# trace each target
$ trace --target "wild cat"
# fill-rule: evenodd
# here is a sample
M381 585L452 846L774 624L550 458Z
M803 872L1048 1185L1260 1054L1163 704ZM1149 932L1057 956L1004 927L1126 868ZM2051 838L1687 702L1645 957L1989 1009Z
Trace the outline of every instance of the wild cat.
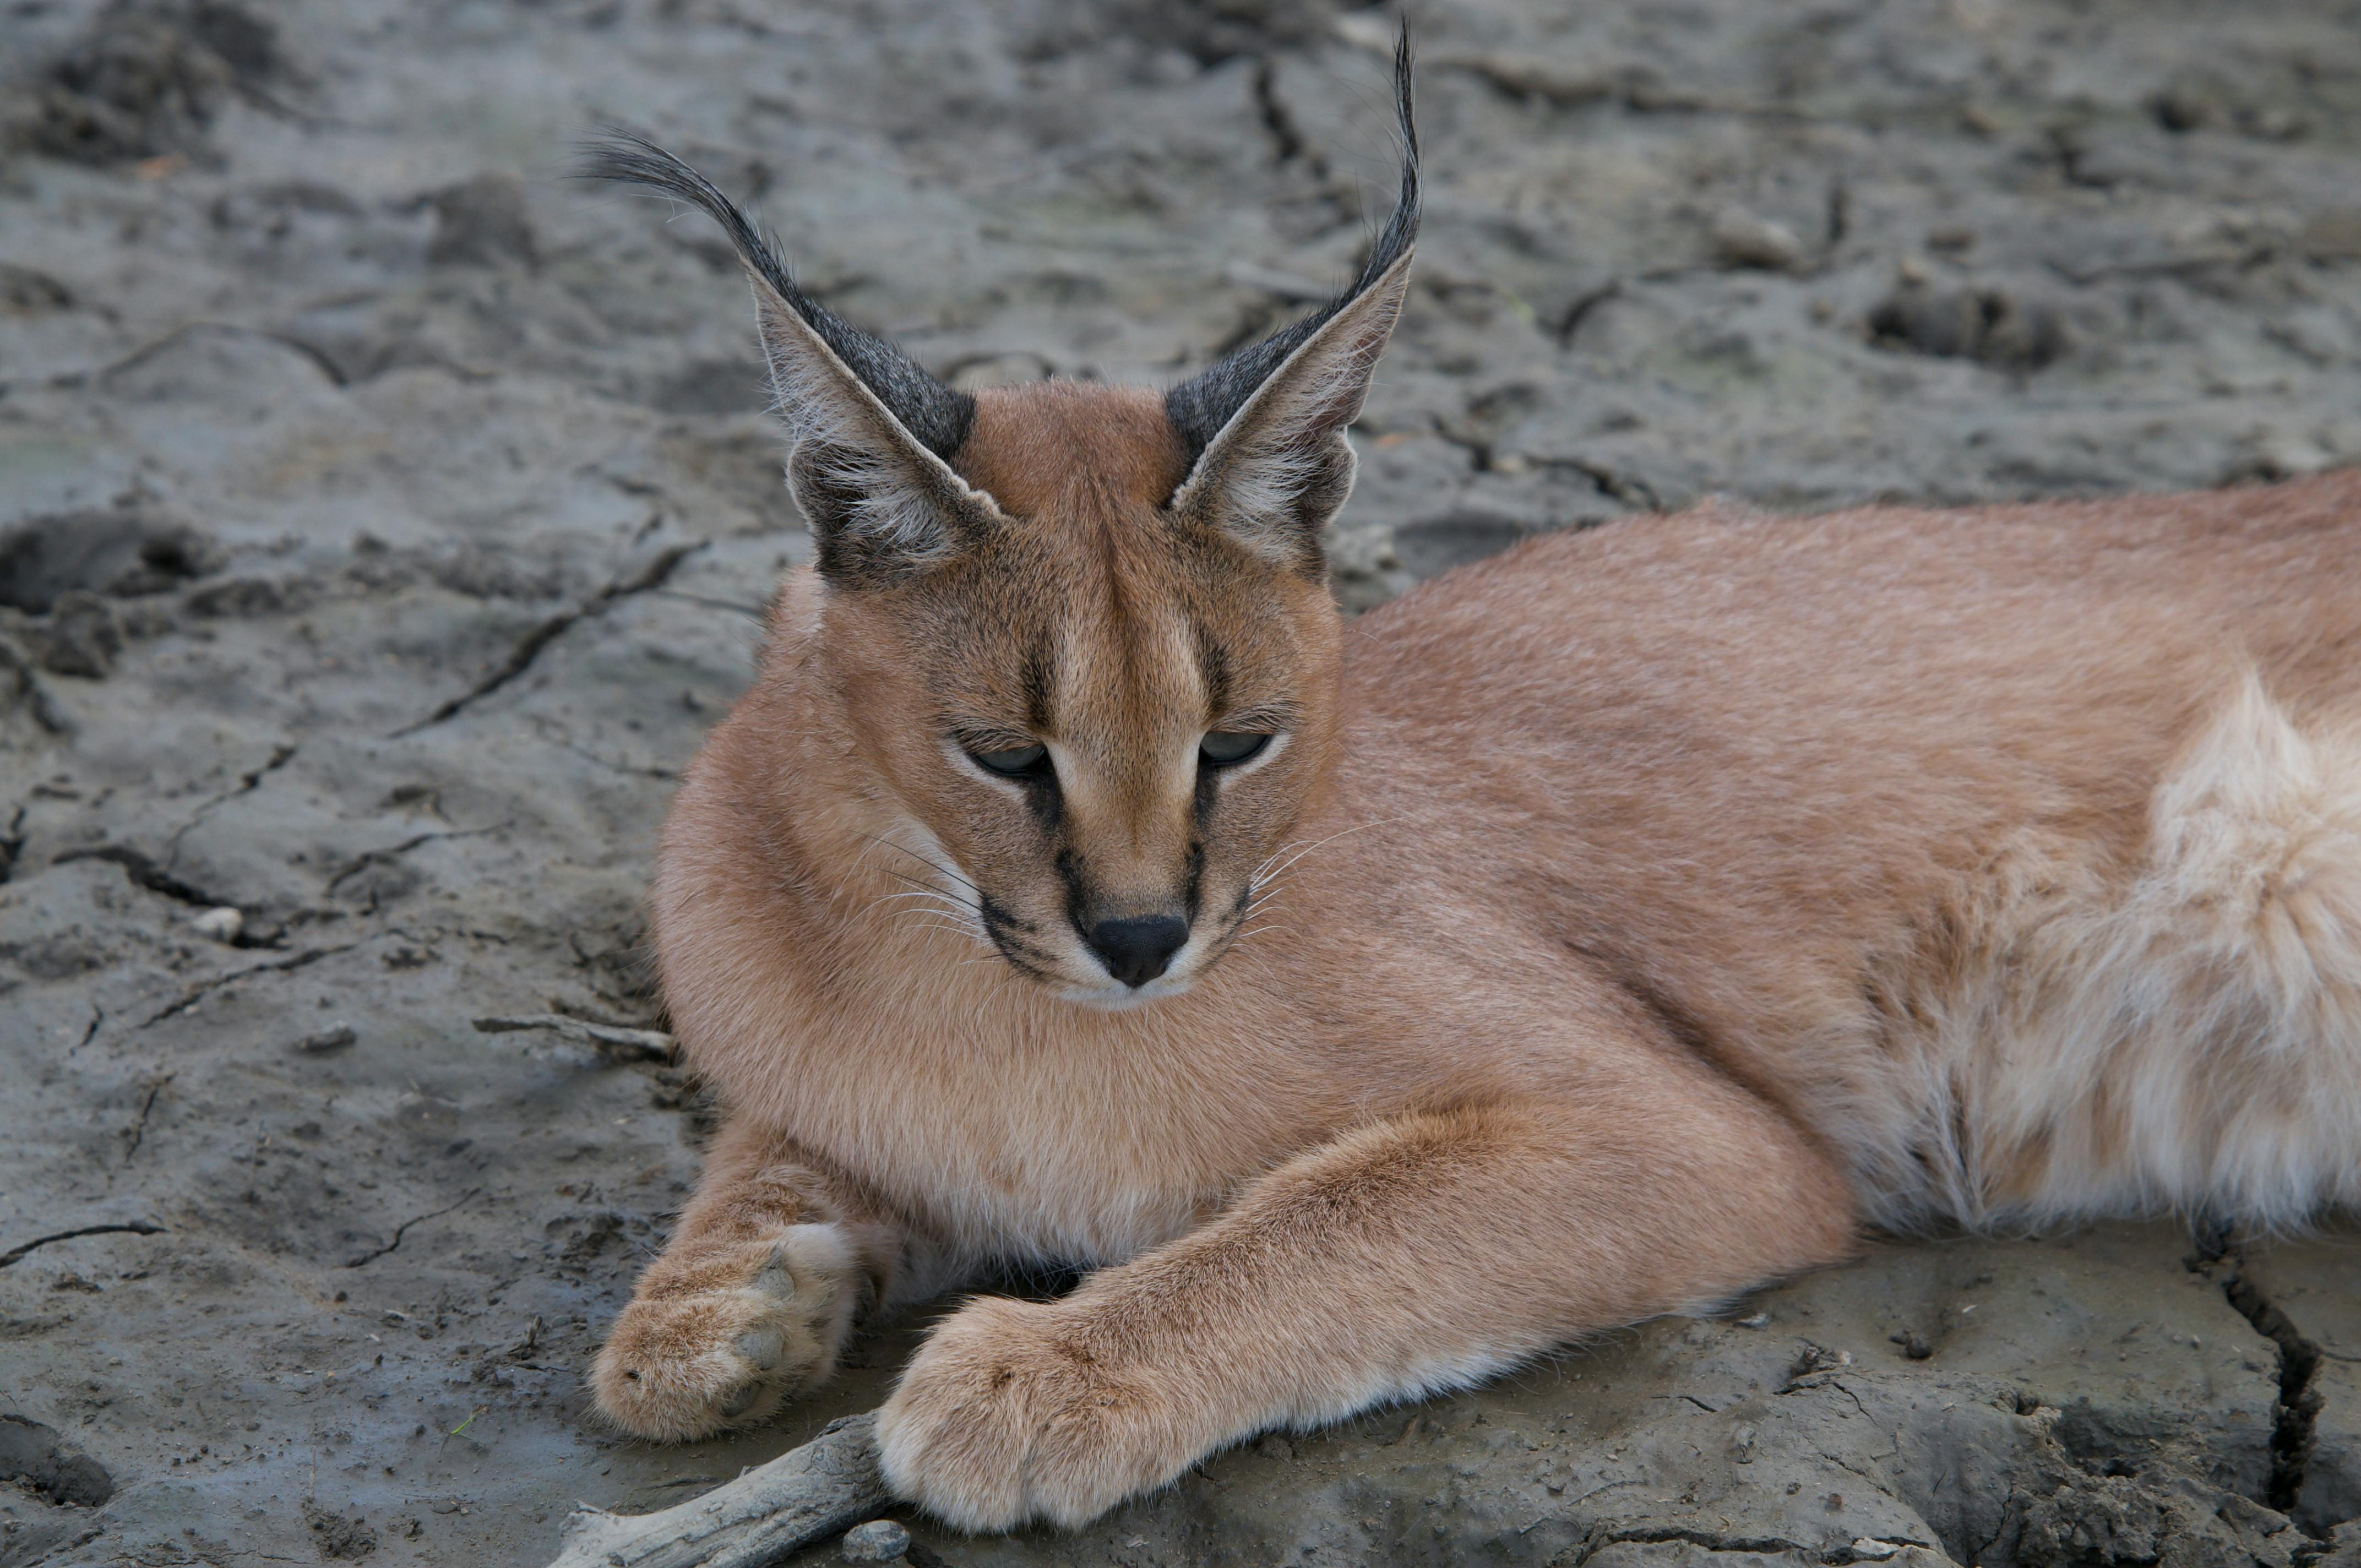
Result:
M799 292L772 241L700 175L647 143L610 143L592 171L652 186L718 218L747 264L816 565L783 584L753 685L689 770L663 836L653 904L663 983L680 1041L728 1104L701 1185L598 1359L599 1408L630 1432L681 1440L761 1420L829 1371L864 1310L928 1296L1015 1259L1094 1269L1060 1300L973 1299L939 1325L904 1373L878 1427L889 1484L960 1527L1083 1521L1236 1438L1475 1381L1566 1340L1839 1258L1864 1224L2019 1222L2172 1209L2281 1225L2361 1191L2361 476L2179 498L1774 520L1719 509L1542 538L1343 625L1325 586L1322 535L1354 480L1350 426L1406 298L1421 202L1406 52L1396 63L1404 155L1400 199L1357 280L1325 309L1165 392L1055 381L962 395Z

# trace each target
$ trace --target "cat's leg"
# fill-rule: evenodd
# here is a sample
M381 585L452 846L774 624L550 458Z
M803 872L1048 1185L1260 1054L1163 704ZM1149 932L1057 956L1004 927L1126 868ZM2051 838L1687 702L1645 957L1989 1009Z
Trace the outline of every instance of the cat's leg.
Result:
M799 1163L795 1148L767 1129L742 1118L729 1122L714 1141L698 1187L661 1256L646 1269L597 1360L592 1381L599 1409L622 1429L643 1438L682 1442L766 1420L785 1398L829 1376L862 1306L883 1299L904 1251L900 1234L856 1209L828 1182Z
M1722 1296L1843 1255L1855 1235L1854 1201L1836 1163L1793 1124L1751 1094L1690 1061L1631 1057L1553 1095L1404 1116L1360 1128L1269 1172L1206 1228L1089 1279L1071 1296L1048 1304L983 1299L946 1321L914 1360L880 1419L884 1473L895 1490L963 1529L1005 1529L1035 1517L1077 1525L1137 1492L1170 1481L1208 1451L1268 1426L1315 1426L1385 1400L1469 1384L1576 1336Z

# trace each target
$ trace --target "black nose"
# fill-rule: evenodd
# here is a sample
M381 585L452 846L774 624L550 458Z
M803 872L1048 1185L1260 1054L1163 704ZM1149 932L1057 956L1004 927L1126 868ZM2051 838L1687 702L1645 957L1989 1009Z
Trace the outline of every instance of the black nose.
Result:
M1087 944L1102 958L1113 978L1137 989L1164 973L1172 957L1188 940L1189 927L1182 919L1165 916L1104 920L1096 923L1086 931Z

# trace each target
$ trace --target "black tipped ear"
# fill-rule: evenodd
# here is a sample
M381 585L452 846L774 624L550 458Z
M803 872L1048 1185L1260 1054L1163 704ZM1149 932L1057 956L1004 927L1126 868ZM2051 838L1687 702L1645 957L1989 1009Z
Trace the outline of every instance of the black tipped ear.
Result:
M973 399L945 387L891 344L842 321L797 289L772 238L697 170L648 141L620 131L584 149L580 176L641 185L690 203L715 219L738 252L753 287L776 411L789 429L789 486L814 534L821 573L848 586L894 581L952 557L977 533L1002 520L993 499L965 483L946 461L966 438L976 411Z
M1261 554L1317 572L1323 568L1318 535L1349 494L1356 462L1343 432L1358 417L1376 364L1400 315L1421 213L1420 165L1411 95L1412 61L1409 27L1404 21L1395 54L1396 101L1404 151L1396 205L1354 285L1323 309L1262 342L1238 351L1166 394L1167 417L1193 455L1193 466L1170 504L1172 510L1227 530Z
M1320 533L1348 497L1356 462L1345 433L1361 411L1372 372L1399 317L1409 282L1410 256L1405 254L1384 274L1328 319L1260 384L1207 446L1169 504L1173 513L1228 532L1257 554L1315 576L1324 570Z

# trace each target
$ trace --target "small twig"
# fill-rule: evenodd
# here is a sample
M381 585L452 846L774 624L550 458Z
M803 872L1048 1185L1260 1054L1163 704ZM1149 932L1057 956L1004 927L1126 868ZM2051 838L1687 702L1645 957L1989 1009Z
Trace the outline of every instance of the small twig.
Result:
M556 1014L478 1017L471 1024L478 1033L492 1034L530 1031L553 1033L573 1043L590 1046L609 1054L630 1059L669 1060L675 1048L675 1036L665 1032L598 1024Z
M111 1234L133 1234L146 1235L164 1233L166 1227L149 1221L87 1226L39 1237L0 1255L0 1269L10 1267L35 1250L54 1243L90 1235Z
M127 1135L127 1146L123 1163L126 1169L131 1165L140 1148L153 1106L162 1089L170 1083L176 1075L168 1073L149 1080L134 1124Z
M761 1568L880 1515L891 1502L877 1466L873 1413L833 1421L818 1438L696 1498L652 1514L626 1517L588 1508L577 1511L566 1522L561 1552L549 1568Z

